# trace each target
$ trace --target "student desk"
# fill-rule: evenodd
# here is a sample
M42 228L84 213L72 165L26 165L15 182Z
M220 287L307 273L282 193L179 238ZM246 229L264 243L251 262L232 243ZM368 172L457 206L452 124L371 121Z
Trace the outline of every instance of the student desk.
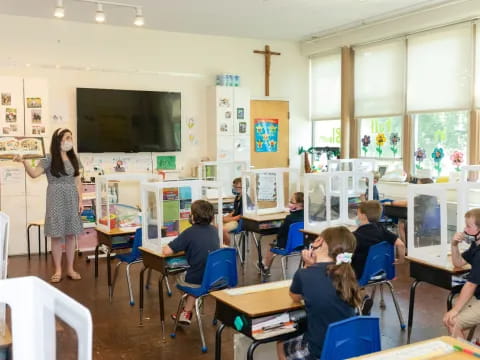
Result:
M450 345L455 346L453 345L459 346L464 349L467 349L477 353L480 352L480 348L465 341L459 340L449 336L443 336L412 344L402 346L378 352L358 357L351 358L350 360L373 360L395 358L395 356L400 356L401 352L407 350L411 350L413 355L410 359L424 359L447 360L471 360L477 358L469 354L457 351L446 354L429 356L428 353L423 356L416 356L414 352L418 352L418 349L424 346L432 345L434 342L441 341Z
M278 213L263 215L242 215L244 229L247 233L250 232L252 233L257 247L258 255L258 260L259 266L263 268L262 261L261 245L261 241L263 236L268 235L277 234L280 226L278 223L284 220L287 215L289 215L289 212L282 212ZM245 259L245 243L242 243L242 250L243 259ZM255 234L259 234L261 236L257 239Z
M452 265L450 255L446 262L439 261L437 262L415 258L407 255L406 259L409 260L410 266L410 275L414 280L410 287L409 311L408 318L408 323L407 344L409 344L411 335L413 319L416 286L421 282L425 282L442 288L448 290L452 291L452 276L458 276L469 271L470 267L469 265L461 268L457 268ZM447 299L447 309L450 310L453 297L453 293L451 291Z
M307 245L311 243L320 235L323 230L329 227L336 226L344 226L348 228L352 232L356 230L357 226L358 225L350 225L344 224L346 225L340 224L332 224L334 225L326 226L324 229L320 230L311 230L303 229L299 230L304 234L304 241L305 245Z
M160 272L162 276L158 283L159 293L160 318L162 329L162 339L165 339L165 313L164 306L163 283L166 276L184 271L185 269L174 271L169 271L167 267L166 260L167 258L178 257L184 255L183 251L172 255L165 255L163 254L144 247L138 247L141 252L144 266L140 273L140 285L139 320L139 326L143 326L143 315L144 293L144 274L145 270L152 269Z
M224 197L222 200L222 213L224 214L229 213L233 211L233 206L235 198L233 197ZM208 203L209 201L214 207L216 213L218 209L218 199L214 198L216 199L208 199Z
M264 316L273 315L300 309L303 309L304 305L293 301L289 295L289 288L292 281L289 280L285 281L273 282L233 289L241 293L237 295L229 295L231 289L216 291L209 294L216 300L215 318L223 323L217 327L216 335L215 352L215 360L221 360L221 337L225 326L235 328L235 323L241 319L243 323L243 327L238 331L253 339L252 344L248 347L247 359L252 360L254 350L259 344L268 342L285 340L300 335L303 331L302 327L292 332L271 337L259 340L252 338L251 327L253 319Z
M119 244L113 244L113 238L118 237L122 237L127 238L135 234L136 229L132 230L126 231L119 229L113 229L109 231L103 230L105 229L96 228L98 235L98 243L95 249L95 277L98 278L98 264L99 250L100 246L104 245L103 248L106 254L107 264L108 292L109 290L109 300L112 301L112 297L113 293L111 275L111 252L112 248L119 249L131 248L131 242L127 241L123 243Z

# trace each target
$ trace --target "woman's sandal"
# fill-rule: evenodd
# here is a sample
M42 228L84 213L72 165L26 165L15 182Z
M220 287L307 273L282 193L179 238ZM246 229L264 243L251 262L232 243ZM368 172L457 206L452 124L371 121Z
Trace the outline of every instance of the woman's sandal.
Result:
M67 274L67 277L72 280L81 280L82 278L80 274L76 272L74 272L70 274Z
M62 275L57 273L51 276L50 281L52 283L59 283L62 279Z

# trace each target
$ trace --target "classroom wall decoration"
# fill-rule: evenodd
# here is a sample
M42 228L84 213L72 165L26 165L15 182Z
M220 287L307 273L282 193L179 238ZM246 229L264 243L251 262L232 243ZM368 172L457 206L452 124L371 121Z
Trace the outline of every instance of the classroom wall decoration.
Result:
M166 228L166 236L178 236L183 231L191 226L189 219L191 214L192 194L191 187L188 186L184 187L163 188L163 224Z
M276 173L262 173L257 175L256 184L257 182L257 189L256 189L258 201L276 201L277 197L276 190L277 186L276 185Z
M255 133L255 152L278 152L278 119L255 119L254 123Z
M157 165L156 169L159 170L176 170L176 156L157 156Z
M23 95L23 79L14 77L0 77L0 94L1 98L0 109L0 135L7 136L19 136L24 135L24 118Z

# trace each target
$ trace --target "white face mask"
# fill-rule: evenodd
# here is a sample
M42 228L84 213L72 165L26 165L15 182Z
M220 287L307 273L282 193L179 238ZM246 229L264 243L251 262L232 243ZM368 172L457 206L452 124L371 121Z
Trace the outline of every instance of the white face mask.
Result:
M73 143L68 141L66 141L61 144L61 150L65 152L66 152L70 151L73 147Z

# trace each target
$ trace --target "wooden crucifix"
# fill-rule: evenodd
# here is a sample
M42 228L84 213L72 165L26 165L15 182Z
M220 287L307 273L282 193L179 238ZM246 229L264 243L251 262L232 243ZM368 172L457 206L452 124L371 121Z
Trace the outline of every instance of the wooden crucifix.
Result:
M265 58L265 96L269 96L269 89L270 71L271 59L271 55L281 55L281 53L277 52L272 52L270 51L270 47L269 45L265 45L265 51L257 50L252 51L257 54L263 54Z

